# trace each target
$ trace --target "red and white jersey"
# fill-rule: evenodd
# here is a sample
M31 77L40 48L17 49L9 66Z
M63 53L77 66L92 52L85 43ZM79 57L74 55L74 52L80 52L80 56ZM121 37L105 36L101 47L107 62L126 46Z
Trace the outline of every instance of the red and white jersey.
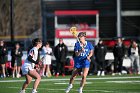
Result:
M38 55L38 49L35 47L33 47L29 52L27 56L27 58L22 66L22 70L23 74L28 74L29 69L30 70L33 70L35 65L35 63L33 63L28 60L28 56L31 55L33 60L36 61L37 61Z

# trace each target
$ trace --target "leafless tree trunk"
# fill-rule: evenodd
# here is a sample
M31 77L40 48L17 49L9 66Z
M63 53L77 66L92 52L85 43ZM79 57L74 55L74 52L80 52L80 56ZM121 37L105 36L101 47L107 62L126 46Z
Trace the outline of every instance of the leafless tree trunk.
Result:
M13 25L14 27L13 31L14 29L14 34L20 36L25 36L29 35L35 31L36 30L40 29L41 25L41 15L40 0L14 0L14 12L13 23L14 21ZM10 0L0 0L0 36L3 36L10 35L9 23L10 19L9 20L10 14L9 15L10 5Z

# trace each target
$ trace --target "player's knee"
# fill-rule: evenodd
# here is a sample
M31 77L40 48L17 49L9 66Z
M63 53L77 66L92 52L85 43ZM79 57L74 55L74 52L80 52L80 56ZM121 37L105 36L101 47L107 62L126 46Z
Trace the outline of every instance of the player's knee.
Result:
M38 76L37 79L40 80L41 80L41 76Z
M86 76L84 75L83 74L82 79L86 79Z
M29 84L30 84L31 80L28 80L24 83Z
M69 78L72 80L75 78L73 77Z
M76 78L74 77L69 78L72 80Z

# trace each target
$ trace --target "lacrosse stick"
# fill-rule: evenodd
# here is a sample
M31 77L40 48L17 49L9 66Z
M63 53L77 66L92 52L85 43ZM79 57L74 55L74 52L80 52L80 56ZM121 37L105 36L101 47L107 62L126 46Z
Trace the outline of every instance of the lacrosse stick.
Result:
M74 27L74 26L70 28L70 31L74 37L76 37L77 40L80 44L81 48L83 48L83 46L81 46L81 44L79 40L78 35L77 27Z
M70 28L70 31L74 37L76 37L78 42L80 43L78 36L77 27L74 27L74 26Z

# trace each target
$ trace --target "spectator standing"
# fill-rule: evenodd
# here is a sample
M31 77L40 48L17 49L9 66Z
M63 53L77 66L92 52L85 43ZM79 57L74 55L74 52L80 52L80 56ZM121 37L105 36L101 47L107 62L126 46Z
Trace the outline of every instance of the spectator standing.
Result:
M114 59L114 73L111 74L114 75L117 73L120 75L121 75L122 67L123 57L124 59L125 53L125 47L123 43L123 41L120 37L119 39L118 37L117 42L114 47L113 49Z
M139 58L140 52L140 48L138 44L137 45L136 41L132 41L132 43L128 51L129 56L132 62L132 72L138 74L140 74L140 63L139 60L140 62Z
M64 75L65 77L65 70L64 66L65 66L66 59L68 52L67 46L65 45L62 38L59 39L59 44L55 47L54 51L54 55L56 59L56 77L58 77L61 72L63 77Z
M106 46L104 45L102 40L99 40L99 42L95 47L94 53L95 55L95 59L98 65L97 64L98 73L97 71L97 76L101 76L99 75L104 76L105 76L105 57L107 50Z
M18 79L21 75L20 76L20 71L22 64L22 57L23 55L21 47L20 49L20 44L18 43L16 43L14 49L12 49L11 54L12 58L11 63L13 68L13 72L12 77L15 78L15 74L16 72L16 76Z
M7 77L6 76L5 72L6 74L6 69L5 65L7 60L6 61L8 52L6 46L4 45L4 41L0 41L0 64L2 68L2 72L1 77L3 78Z
M51 75L50 67L51 63L52 47L51 49L49 42L48 44L48 41L42 49L43 51L43 56L42 60L43 64L43 73L42 71L43 75L41 76L45 76L46 75L48 77L52 76ZM47 74L44 74L45 73Z

